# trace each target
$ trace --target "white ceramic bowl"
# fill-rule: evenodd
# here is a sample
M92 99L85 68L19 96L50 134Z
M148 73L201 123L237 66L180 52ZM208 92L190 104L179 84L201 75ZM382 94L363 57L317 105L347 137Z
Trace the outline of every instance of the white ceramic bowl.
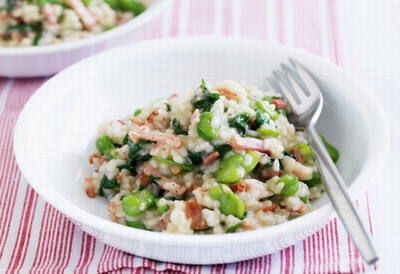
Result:
M120 26L106 32L87 38L77 41L52 45L36 47L8 48L0 47L0 77L36 77L53 75L74 63L101 51L125 44L130 43L136 34L139 28L149 21L157 16L167 5L171 3L171 0L147 0L148 8L141 14L132 20Z
M123 117L156 98L177 93L184 94L203 78L211 82L215 82L230 79L258 85L264 89L264 78L291 56L316 73L323 90L324 106L317 128L320 133L326 136L341 153L341 157L337 165L349 188L350 196L355 197L376 175L387 151L388 132L383 112L370 92L359 83L350 78L348 74L333 64L300 50L259 41L229 38L191 37L151 41L114 49L86 59L66 69L45 83L31 98L22 111L15 129L15 153L19 166L30 184L44 199L67 216L79 227L99 240L124 251L141 256L164 261L195 264L214 264L244 260L275 252L301 241L323 227L335 214L326 194L315 203L317 209L299 218L280 225L240 234L212 235L176 235L139 230L109 222L106 199L102 198L89 199L83 189L83 179L93 171L86 158L93 149L97 126L103 121Z

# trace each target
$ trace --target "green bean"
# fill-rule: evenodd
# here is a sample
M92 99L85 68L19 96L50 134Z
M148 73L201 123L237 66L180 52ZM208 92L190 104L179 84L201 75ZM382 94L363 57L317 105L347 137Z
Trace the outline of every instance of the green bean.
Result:
M220 163L217 174L217 178L218 182L223 183L230 184L235 183L242 179L245 175L254 169L258 163L259 157L257 153L253 151L249 151L244 155L237 153L227 153L223 158Z
M146 230L147 230L147 227L140 221L129 221L127 220L126 222L127 226L139 229Z
M110 137L106 135L102 135L96 139L96 147L100 153L101 153L107 157L108 159L112 159L116 157L117 156L116 154L115 147Z
M244 215L245 207L243 202L238 196L234 194L230 188L224 185L220 184L221 185L211 187L208 192L211 198L220 202L219 209L223 215L232 215L238 218L240 218Z
M311 150L309 145L301 143L299 143L296 145L303 160L305 162L309 164L312 164L314 162Z
M121 202L123 211L128 215L131 216L137 216L139 215L146 210L156 205L156 201L155 197L153 193L145 189L140 191L127 195L123 197Z
M318 172L313 172L312 175L311 179L302 181L309 187L313 187L317 185L322 184L322 182L320 176Z
M156 200L156 204L157 212L161 215L165 212L169 210L170 206L169 208L169 205L160 205L159 203L160 199L158 197Z
M281 191L281 195L285 197L291 196L295 194L298 190L299 188L298 179L295 175L291 174L284 174L278 181L278 183L283 183L284 185L284 186Z
M265 104L261 101L256 101L255 103L257 108L266 113L269 115L270 119L274 121L278 119L279 115L275 110L271 110L269 107L265 106Z
M138 15L144 11L145 11L146 7L144 4L139 1L133 0L119 0L119 3L123 10L126 10L131 12L135 15L137 16Z
M161 158L154 156L153 155L152 159L158 162L164 163L172 166L176 166L181 168L184 170L188 171L192 171L198 166L194 164L192 165L184 164L175 162L173 159L165 158Z
M302 202L307 203L308 199L309 199L308 195L303 196L299 197L299 198Z
M226 233L232 233L236 231L242 224L242 221L239 221L238 223L230 227L226 230Z
M258 128L257 131L259 133L263 136L268 137L273 137L275 138L279 136L280 134L281 133L277 130L272 129L268 128Z
M111 9L118 11L122 10L122 8L120 4L119 0L105 0L105 2L109 5Z
M324 136L320 135L321 140L326 148L329 154L333 161L333 162L337 162L337 161L339 158L339 153L337 149L328 142Z
M210 112L205 112L200 115L200 120L197 126L197 132L199 136L203 139L207 141L210 141L216 137L220 127L214 128L212 125L212 121L214 117L214 113Z

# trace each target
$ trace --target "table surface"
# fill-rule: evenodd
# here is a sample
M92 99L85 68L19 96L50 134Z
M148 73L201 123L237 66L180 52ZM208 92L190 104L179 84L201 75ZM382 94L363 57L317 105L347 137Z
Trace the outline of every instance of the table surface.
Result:
M400 109L397 104L400 100L400 48L400 1L360 1L328 0L318 1L309 0L292 2L288 0L265 0L266 6L278 9L282 5L287 21L286 32L281 32L274 28L280 28L277 24L271 24L271 19L265 19L268 24L265 28L259 27L264 21L257 17L240 30L240 22L235 19L239 8L243 8L245 1L235 0L216 0L214 4L204 0L174 0L174 7L157 19L163 24L168 22L169 28L162 26L158 33L161 37L200 34L243 36L266 40L271 40L300 47L312 52L316 47L313 41L296 40L296 35L293 35L294 27L290 28L290 14L294 13L296 8L318 6L318 12L329 10L335 29L335 51L326 51L324 45L320 48L319 55L339 65L370 89L383 109L387 117L391 137L387 159L375 180L359 198L363 211L363 218L368 220L373 233L373 238L381 260L373 267L351 268L341 267L355 273L365 272L388 273L400 273L400 264L397 257L400 252L400 237L397 236L400 219L397 211L393 210L400 207L400 182L396 182L400 175L400 158L398 154L400 150L400 131L397 127L400 116ZM190 7L194 4L198 8L205 4L208 9L217 9L222 15L224 7L232 6L230 21L218 22L218 16L214 16L213 26L191 21ZM44 80L28 81L2 78L0 82L0 110L3 112L6 93L1 91L18 82L20 89L37 89ZM0 240L0 270L10 269L12 262L18 254L5 254L11 250L7 242ZM237 265L214 270L210 268L196 269L174 268L183 272L192 273L201 271L215 273L227 271L236 272ZM256 13L256 8L261 6L264 0L248 0L254 5L245 9L249 14ZM20 228L19 220L12 220L8 231L16 238L21 236L12 233ZM0 189L4 190L7 178L7 170L0 170ZM23 272L30 270L29 261L18 268ZM293 267L290 272L311 272L300 268ZM272 268L271 273L285 272L278 268ZM161 24L151 24L147 27L153 30ZM179 18L179 24L175 25L176 21L170 18ZM278 20L270 11L266 13ZM1 132L0 137L7 136L5 132ZM339 233L345 234L344 229L339 229ZM3 200L0 204L3 206L7 201ZM51 272L51 268L41 269ZM141 269L142 273L146 272L145 268ZM322 17L318 20L329 20ZM258 273L265 273L261 269ZM179 13L173 14L177 9ZM42 202L43 207L48 206ZM327 32L333 30L327 28ZM152 269L149 273L155 273ZM151 267L151 262L147 266Z

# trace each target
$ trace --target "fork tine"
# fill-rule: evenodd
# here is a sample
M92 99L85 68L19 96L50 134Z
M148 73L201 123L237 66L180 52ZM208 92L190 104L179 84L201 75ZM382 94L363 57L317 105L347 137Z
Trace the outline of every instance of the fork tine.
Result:
M307 98L310 93L308 90L306 92L304 89L301 85L300 81L303 81L300 79L295 79L294 76L294 72L289 67L284 64L281 65L281 66L285 73L287 78L292 86L295 92L295 93L299 98L301 102L303 102L308 99Z
M295 68L299 76L302 80L304 84L307 88L310 93L314 91L315 92L316 91L320 92L320 89L313 78L311 77L310 73L306 71L306 70L300 63L295 60L291 58L289 58L290 61Z
M279 74L278 72L274 71L273 73L277 81L280 88L280 90L283 95L288 102L289 104L293 106L298 104L297 100L296 99L291 92L284 83L283 79L282 78Z

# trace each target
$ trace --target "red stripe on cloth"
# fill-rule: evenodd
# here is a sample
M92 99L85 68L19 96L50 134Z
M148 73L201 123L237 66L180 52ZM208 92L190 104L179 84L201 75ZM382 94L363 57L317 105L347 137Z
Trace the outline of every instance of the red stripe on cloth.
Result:
M328 18L329 24L330 38L330 42L332 57L334 62L338 65L342 65L342 58L339 47L339 39L337 21L337 16L336 12L337 8L335 0L327 0L328 8Z
M320 56L322 55L322 40L320 27L321 23L319 19L319 5L318 1L308 0L299 0L293 2L294 8L294 16L295 14L294 23L294 44L298 47L302 48Z
M96 247L96 243L97 241L91 236L85 233L81 233L81 244L79 260L76 267L76 272L83 273L87 273L90 265L93 261L94 256Z
M48 269L63 272L69 264L72 252L72 246L75 229L75 226L62 214L50 205L46 203L43 214L43 217L41 223L41 228L39 234L39 243L43 243L37 246L36 255L31 269L38 271Z
M332 250L332 258L333 262L330 264L331 269L330 269L332 273L340 273L340 248L339 243L338 226L338 222L337 217L330 222L329 226L330 230L328 232L331 236L331 242L330 246Z
M213 33L214 25L214 16L215 8L214 10L215 3L214 1L192 0L190 3L189 18L189 22L187 34L192 35L209 35Z
M180 19L179 21L180 15L181 0L175 0L173 3L172 18L171 25L170 36L177 36L178 34Z
M291 246L279 252L280 258L280 273L294 273L295 259L295 250L294 246Z
M225 0L223 3L223 25L222 34L225 35L232 35L232 28L233 30L232 23L232 11L233 13L232 4L232 0Z
M33 93L43 82L43 80L30 79L31 80L15 80L12 82L3 78L0 78L0 85L1 93L5 92L4 88L11 82L6 99L5 97L4 112L0 114L0 122L1 126L0 135L0 148L2 153L0 155L0 170L2 171L0 174L0 192L5 195L4 199L0 199L0 205L2 212L2 216L0 219L0 259L2 259L4 255L5 246L9 238L12 218L16 218L22 214L18 214L14 215L14 211L18 190L20 183L21 174L16 163L13 151L14 126L17 120L19 114L23 106ZM22 89L20 85L22 82L27 86ZM26 231L20 227L20 231L26 233ZM13 254L13 256L20 256L21 254Z
M267 26L267 1L248 0L242 2L241 9L241 21L240 32L241 36L266 40L268 35Z
M12 154L12 133L11 128L15 121L16 120L15 115L10 115L4 114L0 116L0 124L2 125L2 129L0 132L0 148L2 152L0 155L0 170L2 171L0 174L0 191L3 195L3 197L0 201L1 214L0 223L0 229L1 233L0 242L0 259L3 257L5 245L9 236L11 222L13 215L19 183L20 173L15 162L15 160Z
M55 217L55 211L49 211L49 206L47 203L44 208L41 223L41 228L39 232L39 236L38 245L35 254L36 254L32 265L32 270L37 271L45 269L46 263L46 259L47 253L51 252L51 241L50 243L51 235L50 237L51 229L51 222Z
M285 33L284 35L285 29L285 25L284 12L283 1L281 0L276 0L276 9L277 17L276 15L277 21L277 26L278 42L283 44L286 42L285 37Z
M34 214L36 208L38 197L36 193L32 188L28 187L26 194L24 198L24 205L23 210L21 214L21 221L18 229L17 236L18 234L9 264L7 268L12 273L16 273L20 271L24 263L27 253L26 253L29 245L33 220L35 215Z
M369 230L372 237L374 234L373 225L372 216L371 207L370 209L369 193L367 190L365 194L366 198L366 203L368 216ZM375 272L379 267L379 262L378 262L373 265Z

